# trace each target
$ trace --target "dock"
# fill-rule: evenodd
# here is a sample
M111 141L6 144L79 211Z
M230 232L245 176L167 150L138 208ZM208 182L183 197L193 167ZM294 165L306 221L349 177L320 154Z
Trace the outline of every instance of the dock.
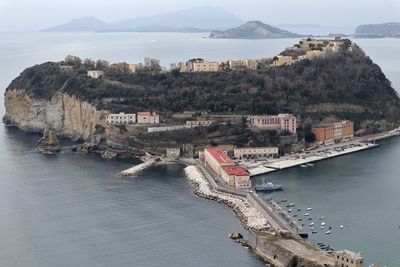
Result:
M117 175L120 176L133 176L138 173L154 165L158 158L151 158L149 159L148 159L144 162L140 164L134 166L126 170L122 171Z
M286 169L308 164L333 158L361 151L370 149L375 148L379 146L379 144L371 143L357 143L358 146L356 146L338 151L333 149L329 153L325 152L317 152L318 154L312 151L309 152L314 154L310 156L306 156L295 158L293 156L290 158L287 157L283 159L272 162L266 163L261 166L258 166L253 168L249 168L250 175L251 177L280 170Z

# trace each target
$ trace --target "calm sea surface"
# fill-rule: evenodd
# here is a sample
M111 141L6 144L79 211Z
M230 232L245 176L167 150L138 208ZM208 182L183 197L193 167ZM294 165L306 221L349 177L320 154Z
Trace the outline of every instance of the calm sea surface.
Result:
M193 196L191 186L187 184L180 166L174 165L159 166L145 171L138 178L122 179L115 176L117 172L130 166L135 162L106 161L93 156L69 154L47 157L33 152L39 136L25 134L17 130L0 126L0 266L263 266L256 257L227 238L230 232L244 230L230 209L222 205ZM296 213L303 214L307 206L313 207L311 213L319 233L312 237L311 242L327 242L337 249L349 249L363 252L368 263L379 262L395 267L400 266L400 170L396 166L400 156L400 139L392 139L377 149L319 163L313 168L291 170L269 175L265 179L285 185L285 191L271 195L277 200L285 198L296 203ZM137 62L148 56L159 58L166 68L170 62L183 61L193 57L221 60L235 58L256 58L273 56L298 40L292 39L266 40L216 40L201 38L207 34L182 34L160 33L141 34L125 33L99 34L77 33L28 33L24 34L0 34L0 87L2 91L26 67L49 60L62 60L68 53L84 58L101 58L114 62L120 61ZM357 39L356 41L383 70L396 89L400 90L400 39ZM319 216L325 216L326 228L332 225L332 234L327 237L319 228ZM0 115L4 114L3 99L0 99Z

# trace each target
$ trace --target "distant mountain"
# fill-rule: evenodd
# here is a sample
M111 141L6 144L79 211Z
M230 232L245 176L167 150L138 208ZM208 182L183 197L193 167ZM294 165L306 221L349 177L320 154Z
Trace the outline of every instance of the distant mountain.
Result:
M50 32L92 32L97 31L103 29L106 25L106 23L94 17L87 16L89 17L83 17L71 20L71 21L65 24L60 25L53 27L41 30L41 31Z
M121 20L109 23L105 23L93 17L86 17L73 20L65 24L43 30L46 31L90 31L115 32L124 32L128 31L137 32L152 32L156 31L191 32L207 31L208 32L212 29L227 29L243 22L240 18L220 8L214 7L199 7L151 16L141 17L130 19Z
M355 31L354 35L357 37L400 37L400 23L391 22L391 23L376 24L362 25L358 26Z
M247 39L251 39L274 38L292 38L303 37L301 35L294 33L275 27L265 24L259 21L250 21L243 24L238 27L229 29L224 31L214 30L210 32L209 38L228 38Z

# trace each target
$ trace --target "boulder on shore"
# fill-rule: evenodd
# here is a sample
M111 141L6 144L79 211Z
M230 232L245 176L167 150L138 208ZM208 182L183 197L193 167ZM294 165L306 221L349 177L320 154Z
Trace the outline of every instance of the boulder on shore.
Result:
M229 236L229 238L234 239L232 240L242 239L243 237L243 235L241 233L237 232L233 233L232 232Z
M46 129L43 131L43 135L41 139L39 139L39 145L36 149L35 151L40 152L38 153L53 155L61 152L61 148L59 142L56 132L54 130Z

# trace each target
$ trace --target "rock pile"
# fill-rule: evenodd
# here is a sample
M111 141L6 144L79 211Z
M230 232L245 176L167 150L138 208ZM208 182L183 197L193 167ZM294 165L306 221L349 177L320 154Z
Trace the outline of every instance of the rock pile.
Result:
M58 153L61 152L61 148L59 142L56 132L54 130L46 129L43 131L43 135L42 137L39 141L39 145L36 149L36 151L40 153L45 154L53 155Z

